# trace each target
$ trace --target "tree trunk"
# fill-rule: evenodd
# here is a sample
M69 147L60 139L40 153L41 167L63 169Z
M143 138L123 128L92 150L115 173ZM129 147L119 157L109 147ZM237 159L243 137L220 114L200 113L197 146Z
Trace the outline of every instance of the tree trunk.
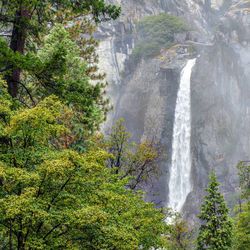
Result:
M19 52L20 54L24 54L25 43L26 39L27 22L30 18L30 16L29 11L20 7L20 9L16 11L15 18L14 20L12 34L10 44L10 49L11 49L15 52ZM8 86L8 91L10 95L14 98L17 97L18 93L18 86L20 81L21 69L19 68L14 68L13 65L10 73L6 78Z
M12 221L10 218L10 224L9 237L9 250L12 250L13 249L12 240Z
M23 229L22 218L19 218L19 222L18 220L19 226L19 230L17 234L17 249L19 250L23 250L25 249L25 245L24 241L25 242L24 238Z
M18 236L18 250L24 250L25 249L24 238L22 233L19 233Z

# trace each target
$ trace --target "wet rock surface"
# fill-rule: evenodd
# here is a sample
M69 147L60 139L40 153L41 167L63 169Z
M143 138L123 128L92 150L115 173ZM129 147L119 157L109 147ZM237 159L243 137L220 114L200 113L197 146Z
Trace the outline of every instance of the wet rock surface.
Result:
M165 205L168 199L168 182L171 157L172 133L176 99L179 83L180 73L189 58L198 57L197 62L192 74L191 89L192 113L192 133L191 137L192 155L192 175L193 191L189 194L184 209L184 213L190 220L194 220L194 216L197 212L203 195L203 190L207 183L208 174L211 169L215 169L222 184L222 190L231 206L235 203L235 199L230 193L235 191L238 185L236 165L240 160L249 160L250 156L250 47L250 0L217 1L197 0L190 1L160 0L156 1L146 0L135 1L127 0L117 2L122 5L123 13L120 20L101 28L98 34L101 40L100 53L101 68L107 73L109 84L109 92L114 105L114 110L111 114L107 123L107 128L116 118L125 117L128 129L134 134L134 139L139 140L153 135L160 140L168 158L161 162L162 175L148 188L148 199L152 200L158 204ZM167 49L163 48L158 56L141 61L137 64L132 64L130 60L136 34L135 23L144 16L157 14L163 12L178 15L185 19L191 28L189 32L175 37L175 45Z

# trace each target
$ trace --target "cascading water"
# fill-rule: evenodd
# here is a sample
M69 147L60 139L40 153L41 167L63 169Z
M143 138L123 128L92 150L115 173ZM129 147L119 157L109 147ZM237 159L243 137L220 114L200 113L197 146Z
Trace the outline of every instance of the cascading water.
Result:
M191 183L191 149L190 145L191 131L191 106L190 85L192 70L196 62L196 59L190 59L182 71L181 76L180 85L177 97L175 113L174 126L173 132L172 153L172 161L170 173L169 186L169 206L176 211L180 212L185 202L187 196L191 191L192 186Z

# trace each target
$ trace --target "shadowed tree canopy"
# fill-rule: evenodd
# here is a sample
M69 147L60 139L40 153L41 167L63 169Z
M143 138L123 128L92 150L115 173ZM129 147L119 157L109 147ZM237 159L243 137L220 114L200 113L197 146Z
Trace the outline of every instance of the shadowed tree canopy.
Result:
M31 40L39 39L40 34L55 22L58 12L65 12L72 16L72 18L77 16L88 15L92 16L97 23L104 20L114 19L118 17L120 13L120 8L110 4L106 4L104 0L63 0L57 1L47 0L43 1L37 0L2 0L0 3L0 21L3 31L9 30L8 34L2 34L5 36L9 36L9 41L8 46L13 52L17 53L24 54L27 47ZM8 86L8 90L12 97L17 97L20 83L20 79L22 67L15 65L9 61L8 65L1 69L2 73L7 70L6 79Z
M109 109L109 103L103 94L106 85L102 82L97 82L91 85L90 80L94 80L103 81L104 75L99 74L97 66L98 59L95 50L97 43L91 36L95 28L95 23L112 19L117 18L120 12L120 8L109 4L105 4L105 0L77 1L70 0L58 1L34 1L20 0L10 1L0 1L0 21L2 33L0 35L0 71L4 76L8 86L8 92L13 98L17 99L24 105L30 107L35 106L42 99L52 94L57 96L62 101L66 104L74 108L75 114L74 119L74 124L71 128L77 135L68 142L82 150L82 146L79 145L79 141L83 141L83 136L93 132L105 118L106 114ZM90 38L83 37L81 33L87 33Z

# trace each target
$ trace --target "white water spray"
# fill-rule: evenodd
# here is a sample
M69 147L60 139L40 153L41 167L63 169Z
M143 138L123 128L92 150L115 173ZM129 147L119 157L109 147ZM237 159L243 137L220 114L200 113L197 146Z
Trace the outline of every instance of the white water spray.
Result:
M191 191L192 187L191 182L191 148L190 144L191 132L191 106L190 85L192 70L196 62L196 59L189 59L181 74L180 86L178 92L175 113L172 147L172 161L170 173L169 188L169 206L176 211L180 212L185 202L188 195Z

